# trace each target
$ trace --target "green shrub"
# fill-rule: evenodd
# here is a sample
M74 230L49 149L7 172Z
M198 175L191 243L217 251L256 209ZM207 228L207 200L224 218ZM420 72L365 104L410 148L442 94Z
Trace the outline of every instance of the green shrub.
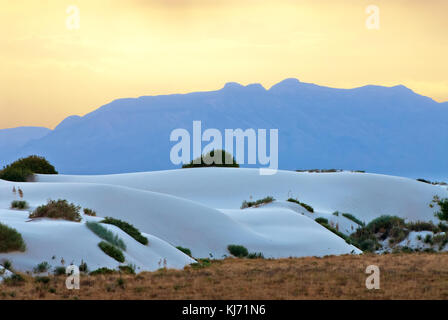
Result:
M356 223L361 226L364 226L365 224L365 223L358 219L353 215L349 213L342 213L342 217L343 216L352 221Z
M185 254L191 257L192 256L191 251L190 249L179 246L176 247L176 248Z
M404 228L406 225L403 219L399 217L395 216L385 215L383 215L371 221L366 227L368 229L373 233L375 234L380 232L383 234L381 238L382 240L386 239L389 235L389 234L393 227Z
M6 259L2 262L2 266L6 269L11 271L12 269L12 264L10 260Z
M94 275L107 274L111 274L115 273L115 270L109 269L105 267L104 267L97 269L91 272L90 271L90 275Z
M13 202L12 200L11 207L12 209L16 209L23 210L28 208L29 207L27 202L25 201L14 200Z
M258 252L252 252L254 253L249 253L247 256L248 259L264 259L264 255L260 252L256 253Z
M25 182L31 180L33 173L32 171L26 168L5 167L4 169L0 171L0 179L8 181L19 182Z
M80 265L79 266L79 271L82 272L86 273L88 272L88 268L87 263L82 260Z
M59 267L55 267L54 272L54 274L58 276L61 275L65 275L66 273L66 267L62 266L57 266Z
M35 273L39 273L46 272L51 268L50 264L47 262L46 261L39 263L33 270Z
M148 240L148 239L141 234L139 230L132 225L124 221L117 219L112 218L110 217L106 217L105 219L100 222L102 223L109 224L117 226L119 228L137 241L143 244L143 245L147 245L149 241Z
M314 213L314 208L307 204L299 201L299 200L291 198L287 199L287 201L296 203L300 205L306 209L308 211L312 213Z
M328 224L328 219L321 217L319 217L315 219L316 222L320 224Z
M37 207L29 216L29 218L44 218L61 219L78 222L81 221L81 216L79 212L81 207L76 205L72 203L68 204L67 200L62 200L60 199L56 201L54 200L49 200L47 204Z
M413 222L410 222L406 224L406 228L410 230L411 231L417 231L415 232L424 231L430 231L435 233L439 232L439 227L435 225L431 222L421 221L417 221Z
M3 168L0 172L0 179L11 181L24 182L30 179L30 178L34 173L39 174L57 174L57 172L53 166L43 157L33 155L26 158L22 158L10 164Z
M440 220L444 221L448 221L448 198L444 199L438 199L436 196L435 198L435 202L439 205L440 209L440 210L435 213L435 216L439 218Z
M217 150L213 150L204 155L202 155L189 163L190 164L185 164L181 167L183 168L208 167L239 167L239 165L231 154L221 149ZM221 163L216 163L213 161L217 157Z
M274 197L268 196L267 197L260 199L256 201L252 201L246 202L248 201L243 201L241 208L242 209L259 206L263 204L265 204L273 202L276 199L272 198Z
M437 226L440 232L448 232L448 226L442 222L440 222Z
M360 227L362 228L358 228L355 232L350 235L350 238L354 245L363 251L368 252L373 252L380 249L381 245L378 240L376 236L371 230L366 227Z
M124 262L125 260L125 258L123 252L119 249L105 241L101 241L98 245L102 251L119 262Z
M99 237L105 240L123 250L126 250L126 246L124 242L118 235L107 229L99 223L95 222L86 222L86 226L94 233Z
M93 210L88 208L84 208L83 211L85 215L92 216L96 216L96 212Z
M247 249L243 246L239 245L229 245L227 248L230 253L236 257L247 257L249 253Z
M424 239L424 243L432 245L433 243L433 239L431 235L432 234L427 234Z
M0 224L0 253L6 253L16 251L22 251L22 252L26 250L26 246L21 234L15 229L1 223Z
M335 216L339 216L339 212L338 211L334 211L336 212L333 212L334 217Z

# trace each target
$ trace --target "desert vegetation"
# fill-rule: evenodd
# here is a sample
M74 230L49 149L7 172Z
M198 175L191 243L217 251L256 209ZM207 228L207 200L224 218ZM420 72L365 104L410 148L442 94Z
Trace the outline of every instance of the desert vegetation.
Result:
M33 155L28 157L19 159L16 161L4 167L0 172L0 179L11 181L20 182L25 182L32 179L33 174L56 174L58 173L53 165L52 165L43 157Z
M440 220L444 221L448 221L448 198L442 199L441 200L438 196L434 196L432 203L434 203L439 206L440 209L436 212L435 211L435 216Z
M311 206L305 203L301 202L298 199L290 198L286 200L289 202L293 202L298 204L305 208L306 210L312 213L314 213L314 208Z
M182 165L182 168L211 167L239 167L239 165L231 154L224 150L220 149L218 150L213 150L203 155L199 158L194 159L190 163Z
M149 242L147 238L142 235L140 231L131 224L121 220L109 217L106 217L105 219L100 222L102 223L114 225L116 226L129 235L137 241L146 246Z
M161 269L157 271L134 274L103 268L81 276L81 290L67 290L65 286L65 275L60 276L50 275L47 280L37 282L31 276L18 274L17 279L6 281L0 285L0 299L61 299L65 300L82 299L222 299L360 299L448 299L448 283L440 279L448 279L448 253L417 253L411 254L399 253L384 255L351 255L279 259L238 259L210 260L199 267L188 266L183 270ZM378 265L381 271L380 290L367 290L365 286L366 275L365 270L368 265Z
M191 257L192 255L191 251L190 249L179 246L176 247L176 248L185 254Z
M120 249L109 243L105 241L101 241L98 245L101 250L108 255L119 262L121 262L121 263L125 261L125 258L123 253Z
M99 237L104 240L117 247L123 250L126 250L126 246L124 242L118 235L107 229L99 223L95 222L86 222L86 226L94 233Z
M363 226L366 224L360 220L353 215L349 213L342 213L342 217L343 216L352 221L356 223L361 226Z
M247 249L243 246L239 245L234 245L232 244L227 247L228 250L233 256L238 257L247 257L249 253Z
M11 208L13 209L24 210L28 208L29 206L27 202L22 200L15 200L11 202Z
M29 218L41 218L62 219L70 221L81 222L80 207L72 203L68 203L68 201L59 199L60 200L48 200L47 204L37 207L29 216Z
M242 209L253 207L258 207L264 204L267 204L272 202L276 200L273 197L269 196L266 197L255 201L243 201L241 208Z
M84 208L83 211L85 215L92 216L96 216L96 212L93 210L88 208Z
M22 251L22 252L26 250L26 246L21 234L15 229L8 226L4 224L0 223L0 253L6 253L16 251Z

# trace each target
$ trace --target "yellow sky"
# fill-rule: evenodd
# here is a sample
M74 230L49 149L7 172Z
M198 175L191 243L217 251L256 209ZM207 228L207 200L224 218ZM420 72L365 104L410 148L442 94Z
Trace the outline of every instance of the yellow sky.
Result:
M431 97L438 101L448 101L448 1L444 0L167 0L118 0L112 1L66 0L0 0L0 128L30 125L54 127L68 115L83 115L116 98L220 89L226 82L234 81L244 84L259 82L267 88L285 78L296 77L302 81L335 87L348 88L369 84L388 85L404 84L418 93ZM380 30L366 29L366 6L377 5L380 10ZM80 11L80 29L69 30L65 24L69 15L66 11L69 5L75 5Z

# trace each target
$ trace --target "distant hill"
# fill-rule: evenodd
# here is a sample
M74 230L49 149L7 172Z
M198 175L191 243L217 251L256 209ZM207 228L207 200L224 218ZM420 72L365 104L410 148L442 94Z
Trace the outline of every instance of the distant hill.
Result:
M82 117L74 116L68 118L51 132L16 148L5 147L0 155L0 163L13 160L19 156L37 154L47 157L61 173L74 174L99 174L157 170L174 168L169 159L170 150L174 143L169 141L170 132L176 128L184 128L192 132L192 120L202 120L202 129L213 128L221 129L279 128L279 168L288 170L320 168L357 169L372 172L407 176L415 178L448 179L448 105L417 94L404 86L385 87L372 85L351 89L337 89L301 82L296 79L286 79L267 90L257 83L246 86L230 82L217 91L118 99Z

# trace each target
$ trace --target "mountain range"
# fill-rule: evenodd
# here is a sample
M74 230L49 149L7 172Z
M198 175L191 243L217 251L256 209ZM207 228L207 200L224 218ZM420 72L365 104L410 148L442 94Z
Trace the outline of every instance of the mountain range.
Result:
M288 170L322 168L334 168L439 180L448 179L448 102L440 103L416 93L402 85L387 87L369 85L352 89L337 89L301 82L296 79L286 79L268 89L259 84L241 85L234 82L227 83L221 90L119 99L107 104L84 116L71 116L62 121L54 130L43 128L17 128L0 130L0 164L4 165L20 157L35 154L44 156L53 163L60 173L73 174L102 174L160 170L178 168L170 162L170 150L175 143L169 140L172 129L183 128L192 133L192 121L201 120L203 129L216 128L224 134L224 129L279 129L279 168Z

